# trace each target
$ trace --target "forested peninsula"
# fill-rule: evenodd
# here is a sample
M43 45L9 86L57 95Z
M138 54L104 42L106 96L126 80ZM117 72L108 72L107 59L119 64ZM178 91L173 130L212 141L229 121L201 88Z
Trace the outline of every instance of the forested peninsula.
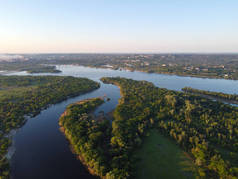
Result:
M122 78L103 78L102 82L115 84L120 86L122 91L123 96L120 103L114 113L114 120L112 126L112 131L111 144L115 150L114 157L121 159L117 163L117 170L124 170L128 176L132 176L134 163L132 158L134 150L142 143L143 137L150 128L157 128L160 133L172 139L185 151L189 153L197 167L199 177L216 178L230 178L238 176L237 169L238 129L238 109L234 107L197 96L185 94L180 92L157 88L151 83L144 81L138 81Z
M92 113L95 109L97 107L105 101L101 98L94 98L85 100L69 105L66 110L61 116L59 120L59 124L62 130L69 141L75 154L78 156L82 163L86 166L91 174L103 177L107 169L110 165L108 162L107 155L109 142L108 142L111 130L111 123L107 120L100 120L96 119Z
M136 170L133 156L135 149L143 144L143 139L149 129L155 128L163 135L173 140L185 151L190 155L197 169L195 175L199 177L216 178L230 178L238 176L237 160L238 138L238 108L197 96L160 88L156 87L151 83L144 81L136 81L119 77L117 78L102 78L103 83L111 83L120 86L123 96L114 113L114 120L112 124L112 131L110 143L113 151L112 166L115 166L113 170L115 175L120 175L115 178L131 177Z
M36 73L61 73L61 71L55 68L57 67L53 65L45 65L40 63L40 62L31 61L27 61L21 62L23 61L17 62L19 61L13 62L1 62L0 60L0 71L25 71L31 74Z
M186 87L182 88L183 91L187 93L198 94L198 95L202 95L210 97L213 97L217 99L220 99L232 102L232 103L236 103L237 105L238 101L238 95L234 94L227 94L220 92L215 92L203 90L196 89L189 87Z
M93 99L69 106L60 119L60 125L64 128L66 136L70 141L76 154L78 154L83 162L92 174L108 179L115 178L138 178L137 173L149 167L156 168L159 170L160 166L147 165L143 165L143 168L138 168L137 164L139 157L136 151L141 150L145 144L144 141L152 133L153 141L160 140L170 140L174 143L170 147L176 146L185 152L188 159L194 164L193 176L189 178L238 178L237 160L238 140L238 108L220 102L214 101L194 95L155 87L152 83L144 81L134 81L134 80L117 77L115 78L102 78L102 82L113 84L120 87L122 96L114 112L112 124L107 120L96 121L95 119L90 117L89 113L93 110L101 103L99 99ZM182 178L188 178L185 172L181 172ZM150 176L159 177L155 173ZM150 157L151 153L147 153L147 157ZM165 174L165 177L170 175Z
M2 179L9 178L10 173L8 160L6 157L6 155L8 148L11 144L11 138L9 137L9 133L11 130L19 128L20 126L24 124L26 116L34 116L40 113L41 110L47 108L51 104L55 104L64 100L70 97L72 97L91 91L100 87L99 83L93 81L85 78L66 77L54 76L0 76L0 178Z

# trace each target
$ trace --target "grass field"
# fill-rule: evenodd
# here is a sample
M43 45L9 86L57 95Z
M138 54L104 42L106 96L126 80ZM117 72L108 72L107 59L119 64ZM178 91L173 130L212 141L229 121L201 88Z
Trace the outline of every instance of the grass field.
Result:
M140 149L137 150L135 154L138 159L136 166L136 178L139 179L169 179L180 178L178 179L189 178L195 178L194 174L195 170L193 163L187 154L180 149L174 142L163 136L159 134L158 130L151 130L149 136L144 138L144 142Z

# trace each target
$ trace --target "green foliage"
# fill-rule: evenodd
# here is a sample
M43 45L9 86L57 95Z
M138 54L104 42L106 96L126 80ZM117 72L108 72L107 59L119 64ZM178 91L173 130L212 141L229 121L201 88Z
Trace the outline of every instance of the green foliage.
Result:
M99 87L99 84L88 79L82 78L67 77L45 76L39 76L35 77L31 76L0 76L0 139L0 176L5 177L9 177L9 169L7 161L5 157L7 150L11 143L11 141L7 135L11 130L19 127L23 124L25 119L25 115L32 116L39 114L41 110L48 107L48 105L57 103L66 99L95 89Z
M0 70L9 71L27 71L29 73L60 73L61 71L56 69L56 67L55 66L51 66L43 65L39 62L33 61L29 61L21 62L15 61L17 62L0 62Z
M80 156L81 161L86 165L87 165L89 169L93 170L93 173L99 176L105 176L108 171L110 171L110 165L108 162L110 159L110 153L108 144L109 144L111 128L109 120L103 120L95 121L93 117L90 113L98 106L104 102L101 98L95 98L86 100L76 103L69 105L66 110L62 115L59 121L60 127L61 125L66 136L70 142L76 154Z
M219 92L214 92L210 91L200 90L188 87L186 87L182 89L183 91L188 93L199 94L207 96L210 96L215 98L227 100L236 102L237 104L238 102L238 95L232 94L227 94Z

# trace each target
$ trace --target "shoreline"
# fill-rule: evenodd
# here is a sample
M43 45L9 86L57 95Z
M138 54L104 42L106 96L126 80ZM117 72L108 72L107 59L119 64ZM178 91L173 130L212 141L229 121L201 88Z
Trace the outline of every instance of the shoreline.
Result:
M12 139L17 132L18 132L19 128L17 129L13 129L7 134L4 136L7 138L10 140L11 140L11 145L8 147L7 152L4 156L8 161L10 161L16 150L15 146L14 145L14 140L12 140Z
M76 153L73 145L69 139L68 138L65 131L66 131L64 127L61 125L60 121L60 119L58 123L59 125L59 129L62 134L63 134L67 141L69 145L71 151L74 156L75 154L76 159L80 160L81 163L90 174L96 177L105 178L104 176L98 176L95 172L93 168L88 165L85 161L84 157L83 156ZM59 119L63 117L67 115L67 110L65 110L62 114ZM83 100L81 101L75 103L78 104L79 104L89 100L90 99L85 99L87 100ZM95 118L97 118L94 115L92 116Z
M15 153L16 149L14 145L15 142L14 142L13 138L17 133L24 125L30 118L31 120L31 116L26 115L25 114L24 119L20 125L19 123L19 126L17 128L13 129L8 133L3 136L7 138L10 140L11 140L11 145L8 147L7 152L4 156L5 157L6 157L8 161L10 161L12 157Z
M59 129L61 133L62 131L62 133L65 137L67 141L69 144L70 149L73 155L75 155L75 157L79 160L80 160L81 163L90 174L96 177L99 177L94 171L92 167L91 167L87 164L82 156L83 155L76 154L75 150L71 142L67 137L65 133L65 128L59 124L60 128ZM102 177L100 176L100 178L104 178Z
M226 99L220 97L216 97L211 95L202 94L194 92L187 92L183 90L181 90L185 93L186 93L202 97L202 98L206 98L211 100L215 100L215 101L224 103L225 104L231 105L238 106L238 101Z
M74 98L83 95L87 93L89 93L100 88L100 84L95 88L94 88L89 91L83 92L79 94L75 95L75 94L68 96L64 99L55 103L52 103L48 104L40 109L37 113L32 113L26 114L22 117L25 118L20 122L22 123L18 124L16 128L11 129L9 133L4 134L4 138L5 137L9 139L11 143L8 147L4 156L7 160L9 164L10 174L11 172L11 164L10 166L11 160L16 151L16 149L14 143L13 137L17 134L18 130L19 130L25 125L28 120L33 118L40 114L42 111L46 110L52 106L67 100L71 98Z
M120 70L118 71L123 70L133 72L140 72L150 74L154 74L167 75L171 76L188 77L194 78L211 79L218 79L229 80L238 81L238 79L225 78L216 76L204 76L184 74L169 73L165 72L151 72L144 70L137 69L133 69L126 67L111 68L100 66L99 67L88 65L72 64L56 64L56 66L65 65L79 66L92 68L101 69L105 69L116 70L114 71Z

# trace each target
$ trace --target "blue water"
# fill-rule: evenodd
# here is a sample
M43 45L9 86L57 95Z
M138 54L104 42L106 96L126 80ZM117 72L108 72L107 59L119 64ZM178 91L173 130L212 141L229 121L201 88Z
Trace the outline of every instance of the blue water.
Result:
M111 100L97 108L96 113L100 111L109 112L115 108L120 97L120 92L117 86L106 84L102 84L99 79L102 77L120 76L137 80L144 80L149 81L160 87L175 90L179 90L186 86L201 89L234 94L238 94L238 81L218 79L211 79L188 77L182 77L174 75L169 75L151 74L140 72L133 72L122 70L100 69L69 65L60 65L56 67L63 72L55 75L82 77L86 77L101 83L100 88L92 92L73 98L67 100L52 106L42 112L37 116L28 120L26 124L17 132L13 139L16 151L11 160L12 178L21 179L53 179L51 178L63 179L96 178L89 174L85 168L70 150L68 142L59 130L58 120L60 116L64 111L67 105L80 100L95 97L107 95ZM25 72L18 72L16 73L12 73L9 75L30 75ZM51 74L43 74L46 75L53 75Z

